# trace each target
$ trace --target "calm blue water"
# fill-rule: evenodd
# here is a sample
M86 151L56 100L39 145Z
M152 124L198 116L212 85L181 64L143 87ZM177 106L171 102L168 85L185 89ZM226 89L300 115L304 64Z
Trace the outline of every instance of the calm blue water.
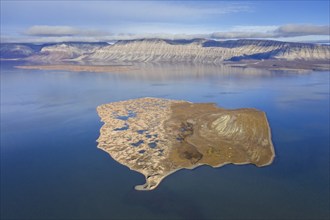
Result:
M167 66L139 70L134 73L75 73L63 71L45 71L12 69L8 64L2 64L1 71L1 219L13 218L26 219L198 219L329 219L329 72L302 73L274 72L197 66L193 67ZM182 170L166 178L156 190L148 192L134 191L133 186L144 183L144 177L112 160L108 154L96 148L101 123L95 109L99 104L145 96L162 97L173 99L182 99L195 102L214 102L223 107L230 108L250 107L260 109L266 112L272 129L273 140L277 156L273 164L262 169L251 165L240 166L230 165L216 169L205 166L192 170Z

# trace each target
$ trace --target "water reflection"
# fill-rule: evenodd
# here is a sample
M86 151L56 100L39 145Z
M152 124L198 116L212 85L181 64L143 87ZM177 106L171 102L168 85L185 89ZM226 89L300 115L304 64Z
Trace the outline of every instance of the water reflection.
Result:
M214 65L192 64L136 64L134 69L128 72L124 72L116 74L117 75L125 76L125 78L131 79L135 79L152 81L156 81L160 82L168 80L181 80L189 78L190 79L203 79L207 78L220 77L226 78L230 77L241 78L247 78L251 76L251 75L256 76L264 77L272 75L270 71L258 69L250 68L233 67L225 65ZM164 85L161 83L153 83L154 85L159 86Z

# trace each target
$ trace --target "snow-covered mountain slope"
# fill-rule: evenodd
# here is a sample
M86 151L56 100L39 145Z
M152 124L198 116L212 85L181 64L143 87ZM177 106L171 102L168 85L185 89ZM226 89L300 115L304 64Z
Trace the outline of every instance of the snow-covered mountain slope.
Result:
M70 61L70 60L86 54L90 54L103 47L107 45L109 45L105 43L60 43L58 44L43 46L39 53L37 53L27 58L25 59L36 63L56 63L64 61Z
M35 53L36 51L34 48L27 44L11 44L7 43L9 44L1 44L0 51L0 58L5 59L14 59L27 57Z
M227 60L232 61L246 59L272 59L295 60L325 60L330 58L330 46L310 44L300 43L289 43L276 41L254 40L246 40L216 41L206 40L200 39L188 41L174 41L157 39L147 40L118 41L116 44L103 47L88 55L78 58L81 60L93 62L97 61L121 62L177 62L206 63L220 63Z
M224 61L259 60L277 60L292 61L296 60L303 61L320 61L325 62L330 59L330 46L305 43L294 43L266 40L236 40L218 41L202 39L184 40L143 39L135 40L119 41L111 45L107 43L69 42L40 45L12 44L1 44L1 58L19 58L36 63L44 63L51 64L65 62L69 61L93 64L101 63L105 64L110 63L144 62L159 63L216 63L223 63Z

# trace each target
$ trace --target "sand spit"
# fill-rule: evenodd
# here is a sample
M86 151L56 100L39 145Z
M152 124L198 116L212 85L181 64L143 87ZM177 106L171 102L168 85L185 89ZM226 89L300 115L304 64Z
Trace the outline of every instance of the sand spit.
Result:
M31 65L19 66L15 66L15 68L24 69L48 70L59 70L63 71L82 72L125 72L136 69L136 67L133 67L129 65L74 65L65 64L61 65Z
M247 164L251 163L257 166L263 166L271 164L275 155L269 126L265 113L255 109L244 109L228 110L218 107L212 103L192 103L184 101L172 100L157 98L142 98L111 103L98 106L97 111L104 124L100 130L100 136L98 140L98 147L110 154L113 159L135 171L142 173L146 179L146 184L134 188L138 190L151 190L156 188L165 177L176 171L184 168L191 169L203 165L209 165L213 167L219 167L229 163L236 164Z

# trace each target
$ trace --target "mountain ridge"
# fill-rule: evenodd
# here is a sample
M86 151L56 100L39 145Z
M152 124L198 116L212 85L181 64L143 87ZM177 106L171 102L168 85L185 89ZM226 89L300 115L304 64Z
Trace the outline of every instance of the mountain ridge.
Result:
M1 44L1 54L0 58L4 59L9 58L15 58L33 63L46 64L52 64L69 62L73 62L93 64L103 63L103 64L134 63L194 63L221 64L225 62L238 62L253 60L270 60L291 62L294 61L319 62L326 63L330 58L330 45L321 45L309 43L284 42L280 41L268 40L244 39L220 41L199 38L188 40L171 40L155 38L151 39L121 40L111 44L104 42L74 42L52 43L42 45L22 44Z

